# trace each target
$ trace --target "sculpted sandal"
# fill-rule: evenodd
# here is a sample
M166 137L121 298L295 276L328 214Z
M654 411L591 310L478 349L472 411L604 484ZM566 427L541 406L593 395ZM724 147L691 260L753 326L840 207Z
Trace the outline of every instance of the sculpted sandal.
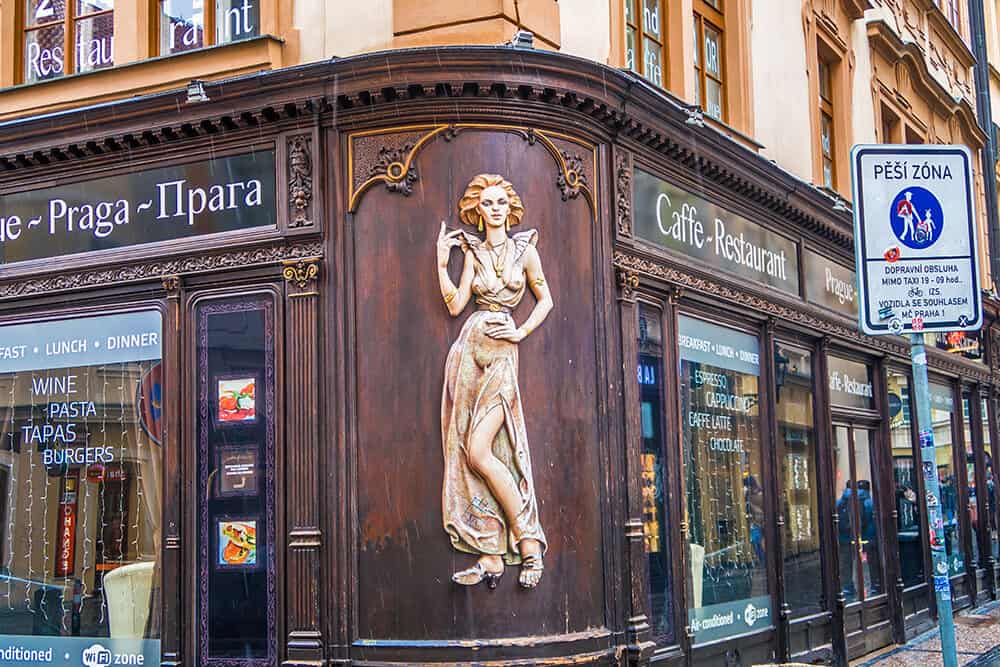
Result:
M503 573L503 570L497 573L489 572L482 563L478 562L470 568L454 573L451 579L458 584L468 586L472 586L485 581L489 589L496 589L498 583Z
M528 555L523 557L519 579L520 585L525 588L534 588L540 581L544 567L541 555Z

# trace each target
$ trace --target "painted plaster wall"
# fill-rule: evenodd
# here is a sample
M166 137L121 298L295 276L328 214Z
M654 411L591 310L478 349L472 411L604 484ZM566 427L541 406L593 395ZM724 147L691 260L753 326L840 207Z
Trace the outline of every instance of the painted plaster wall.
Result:
M316 46L307 46L308 39L303 35L303 62L336 56L345 56L391 48L393 40L393 0L366 0L358 2L327 2L323 0L296 0L296 16L306 23L314 21L315 11L325 11L325 32L322 43L322 53L314 56L319 50ZM308 49L310 57L305 56Z
M560 16L561 52L590 59L608 65L610 56L610 33L608 27L611 21L609 0L565 0L560 3Z
M799 2L753 2L752 10L751 52L753 56L754 126L753 137L764 146L761 153L802 179L812 181L812 149L809 109L807 63L803 44L805 39Z
M862 20L854 21L851 27L851 47L856 61L852 78L852 106L851 121L852 143L877 143L876 132L876 117L871 85L872 81L872 63L866 23L872 14L881 15L869 10Z

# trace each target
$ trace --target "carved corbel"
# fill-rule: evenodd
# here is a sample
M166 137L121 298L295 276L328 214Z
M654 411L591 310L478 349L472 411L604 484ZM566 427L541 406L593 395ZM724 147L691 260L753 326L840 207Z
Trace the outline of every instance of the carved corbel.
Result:
M313 257L294 260L284 261L282 274L288 285L290 297L313 296L318 295L318 280L320 272L320 264L321 258Z
M618 279L618 286L621 294L621 298L628 301L635 301L635 290L639 285L639 277L635 272L623 270L617 271Z

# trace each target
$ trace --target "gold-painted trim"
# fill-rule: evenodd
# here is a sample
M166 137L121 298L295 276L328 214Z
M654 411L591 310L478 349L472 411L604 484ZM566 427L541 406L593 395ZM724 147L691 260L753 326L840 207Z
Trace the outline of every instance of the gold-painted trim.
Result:
M583 193L596 218L598 209L597 193L581 182L581 176L576 170L570 169L559 150L550 137L566 140L581 146L590 152L593 165L594 179L598 180L598 163L596 146L579 138L561 132L544 130L518 125L479 123L457 123L429 125L406 125L351 133L348 137L348 212L355 213L361 197L370 187L378 183L398 183L406 177L417 154L429 141L448 130L491 130L520 133L536 137L557 164L568 186ZM419 130L430 130L419 139L402 162L395 161L387 165L385 173L374 175L354 189L354 144L356 138L412 132Z

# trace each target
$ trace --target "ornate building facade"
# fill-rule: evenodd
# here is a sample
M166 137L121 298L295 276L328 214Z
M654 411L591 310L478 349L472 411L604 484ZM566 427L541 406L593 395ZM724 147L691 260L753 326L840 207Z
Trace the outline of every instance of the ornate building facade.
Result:
M978 168L995 131L978 120L969 7L964 0L810 0L528 0L339 2L243 0L140 3L29 0L0 9L0 658L42 665L63 654L90 664L217 665L588 664L750 665L793 660L837 665L930 628L936 621L918 430L934 431L950 583L956 610L997 597L1000 554L993 458L1000 435L1000 336L990 256L989 182ZM982 333L928 335L933 423L916 424L907 340L859 331L848 151L863 143L962 144L974 155L985 318ZM986 2L987 52L1000 63L997 6Z

